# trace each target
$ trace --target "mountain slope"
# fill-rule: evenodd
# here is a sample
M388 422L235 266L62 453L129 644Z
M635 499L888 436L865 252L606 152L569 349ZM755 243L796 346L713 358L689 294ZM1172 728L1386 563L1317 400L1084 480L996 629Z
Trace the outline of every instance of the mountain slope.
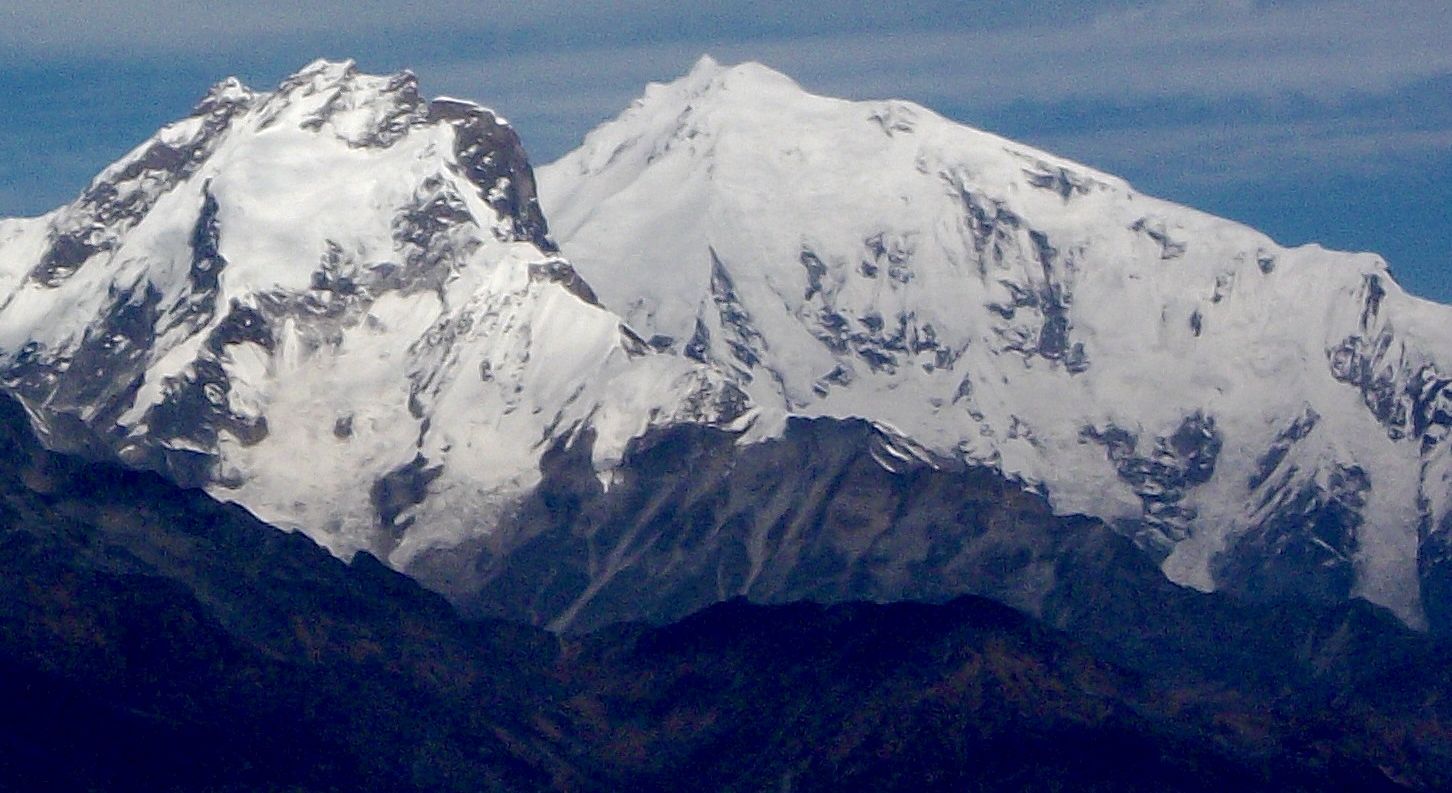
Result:
M937 454L987 465L1046 489L1058 512L1096 514L1131 536L1177 581L1254 598L1372 599L1414 623L1449 624L1449 428L1452 424L1452 310L1407 296L1376 256L1282 247L1254 230L1140 194L1118 178L946 120L909 102L844 102L807 94L785 77L753 63L726 69L707 59L674 84L654 85L625 113L591 133L581 148L539 171L541 201L563 250L602 299L653 344L728 369L757 404L807 416L862 417L891 428Z
M747 410L740 392L706 368L674 356L656 355L606 310L554 249L534 195L533 175L517 136L497 114L469 102L421 98L413 75L368 76L349 63L316 62L288 79L273 93L256 93L232 79L217 85L187 118L168 126L97 177L76 202L42 218L0 223L0 377L31 409L51 446L121 459L238 502L275 525L303 530L344 557L363 548L402 567L421 549L474 537L537 479L540 448L589 426L602 471L646 427L678 421L730 423Z

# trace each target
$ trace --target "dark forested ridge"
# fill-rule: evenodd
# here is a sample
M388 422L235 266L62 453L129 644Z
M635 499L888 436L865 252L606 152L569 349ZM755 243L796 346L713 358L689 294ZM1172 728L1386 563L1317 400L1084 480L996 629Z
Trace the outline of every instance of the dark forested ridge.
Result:
M51 454L35 443L21 407L0 398L0 711L0 789L321 790L997 790L1440 789L1452 781L1452 718L1446 649L1367 604L1250 606L1173 587L1118 537L1093 521L1065 519L1055 535L1069 548L1033 616L976 596L935 603L755 605L737 598L661 626L623 624L568 637L512 622L464 620L440 597L364 555L345 565L301 535L278 532L236 508L146 474Z

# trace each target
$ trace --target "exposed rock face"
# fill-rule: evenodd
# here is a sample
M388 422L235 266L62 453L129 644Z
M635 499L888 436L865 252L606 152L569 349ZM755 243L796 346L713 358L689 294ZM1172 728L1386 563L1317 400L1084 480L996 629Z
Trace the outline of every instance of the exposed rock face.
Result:
M1131 487L1143 502L1143 519L1125 523L1137 529L1131 533L1138 543L1162 559L1171 552L1176 542L1188 538L1190 525L1196 516L1195 509L1181 505L1190 490L1209 481L1213 474L1222 443L1213 419L1196 413L1185 418L1170 436L1156 438L1144 455L1137 454L1139 439L1132 433L1112 425L1104 431L1086 427L1082 436L1104 446L1107 458L1113 463L1120 479Z
M499 215L509 221L509 233L513 238L530 242L543 251L555 251L537 199L533 173L518 135L491 112L469 102L443 99L429 103L429 121L449 121L455 128L454 158L460 173L480 190L480 195Z
M469 546L419 556L408 571L470 610L576 632L634 618L666 623L718 601L741 596L760 602L875 600L945 600L965 592L990 597L1038 615L1060 584L1057 571L1079 556L1080 548L1115 536L1096 520L1055 517L1046 500L988 468L941 458L863 421L792 419L779 437L743 446L734 433L700 426L678 426L652 431L633 442L605 488L591 466L591 435L557 443L543 458L540 485L478 550Z

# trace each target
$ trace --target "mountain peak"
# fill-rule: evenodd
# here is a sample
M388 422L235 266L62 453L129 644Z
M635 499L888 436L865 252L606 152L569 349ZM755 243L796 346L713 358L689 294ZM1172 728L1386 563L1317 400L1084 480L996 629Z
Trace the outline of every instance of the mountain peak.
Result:
M373 75L360 72L353 61L334 61L318 60L285 79L267 101L263 124L268 127L283 121L314 132L327 128L350 145L364 147L390 145L414 126L423 123L426 117L426 102L420 97L417 77L407 70L388 75Z
M491 112L472 103L422 100L414 74L368 75L351 62L319 60L287 78L274 93L255 95L235 79L217 84L194 115L167 126L99 176L76 202L33 224L0 228L0 381L31 405L57 445L108 453L238 501L280 526L303 529L342 555L364 547L382 556L462 541L474 522L536 477L540 450L588 429L601 470L651 424L726 416L739 394L704 366L657 354L594 301L592 290L554 250L536 199L533 174L518 136ZM447 492L424 535L408 531L432 487ZM316 480L295 475L304 448L326 475Z
M748 61L733 65L722 64L709 55L702 55L686 74L664 85L668 93L691 100L728 95L732 97L750 98L753 92L762 91L785 90L805 94L798 84L786 75L758 62Z
M712 56L708 53L701 55L688 71L687 76L708 75L712 75L720 72L724 67Z
M229 106L250 104L256 98L256 93L238 78L232 75L215 84L193 110L193 115L205 115L225 106Z
M338 83L358 74L357 63L352 59L332 60L324 58L318 58L283 80L284 85L310 82L323 84Z
M1122 180L1041 150L958 124L907 101L848 101L816 96L759 63L720 68L704 62L677 82L654 87L624 114L592 132L582 147L540 170L541 195L557 241L605 305L642 333L673 340L675 350L730 370L757 403L801 415L872 418L930 448L1043 486L1059 511L1091 513L1118 525L1160 558L1177 582L1254 591L1265 582L1295 577L1298 597L1361 594L1415 622L1420 618L1416 526L1424 503L1426 525L1443 525L1452 548L1452 503L1442 477L1452 478L1452 410L1438 416L1441 385L1452 405L1452 341L1445 307L1422 306L1401 292L1374 256L1282 247L1253 229L1138 193ZM1340 527L1333 540L1299 538L1293 552L1279 533L1304 535L1302 506Z

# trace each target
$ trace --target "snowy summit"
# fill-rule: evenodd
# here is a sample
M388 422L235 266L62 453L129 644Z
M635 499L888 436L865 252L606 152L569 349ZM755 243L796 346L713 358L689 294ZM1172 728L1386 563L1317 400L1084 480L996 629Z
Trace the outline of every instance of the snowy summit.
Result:
M348 63L318 61L289 78L273 93L254 93L233 79L217 85L187 118L168 126L99 176L76 202L44 217L0 225L0 357L9 387L24 398L56 446L112 453L244 505L273 524L302 530L341 555L364 548L401 566L422 547L457 543L483 530L498 506L538 477L539 449L590 424L602 470L630 438L657 421L733 421L743 409L738 391L707 368L676 356L655 354L623 327L554 251L536 200L532 172L515 133L493 112L467 101L421 99L412 73L369 77Z

